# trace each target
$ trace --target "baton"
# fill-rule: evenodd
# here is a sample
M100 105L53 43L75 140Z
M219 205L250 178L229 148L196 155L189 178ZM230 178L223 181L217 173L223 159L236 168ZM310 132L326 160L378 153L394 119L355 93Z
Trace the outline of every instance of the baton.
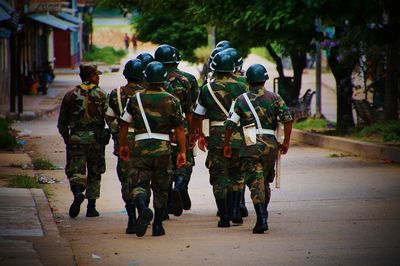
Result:
M276 173L275 184L275 188L279 189L280 188L281 174L281 143L278 141L278 147L277 156L275 164ZM276 131L276 136L277 140L279 140L279 134L280 124L278 124Z

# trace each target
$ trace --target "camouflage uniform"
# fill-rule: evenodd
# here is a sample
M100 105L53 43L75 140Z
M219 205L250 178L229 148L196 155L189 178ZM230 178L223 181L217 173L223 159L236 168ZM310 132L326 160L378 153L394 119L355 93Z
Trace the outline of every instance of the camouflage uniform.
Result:
M105 145L108 143L106 133L104 130L105 122L104 118L107 106L106 102L108 94L95 84L83 84L71 90L66 93L63 99L58 120L58 128L67 145L67 162L65 172L71 184L71 189L75 185L80 186L83 191L86 187L86 198L91 199L99 199L101 175L105 172Z
M182 72L175 67L170 67L172 68L167 69L168 75L167 82L172 90L172 94L179 100L182 110L184 114L191 114L193 110L192 92L191 88L191 84L188 79L184 76ZM187 158L187 162L185 167L179 168L176 167L176 160L179 150L178 146L173 146L173 151L172 156L173 164L174 178L179 175L183 177L186 183L189 181L190 175L192 171L194 161L193 158L193 153L188 150L186 154ZM185 121L185 130L188 134L188 124L186 119Z
M226 116L215 102L208 89L207 85L204 85L199 92L198 100L194 113L198 116L210 119L210 134L208 138L208 155L206 161L206 166L209 170L210 176L210 183L213 187L213 192L216 199L226 199L227 189L230 181L233 191L240 191L243 187L243 179L240 172L239 149L242 141L238 127L232 137L232 158L226 159L223 154L224 138L224 129L223 124L216 126L211 125L212 121L219 121L220 123L226 120ZM246 91L246 86L236 81L231 74L229 77L225 77L221 79L217 78L211 81L211 86L216 96L228 111L234 99L238 96Z
M273 182L275 174L274 167L277 156L279 145L274 135L263 134L257 136L257 145L247 146L243 143L240 150L240 155L242 171L245 181L251 192L251 197L254 204L265 202L268 204L270 196L270 190L269 183ZM280 96L268 91L262 86L251 86L250 90L247 94L259 117L263 129L276 130L278 117L283 124L293 120L288 108ZM230 113L230 117L226 123L226 128L234 129L239 121L243 127L256 121L242 94L237 99Z
M114 142L114 154L118 157L117 168L117 172L120 183L121 181L121 186L122 198L126 204L130 199L130 181L129 177L132 176L132 170L134 163L132 157L127 160L122 160L118 155L119 149L118 137L119 135L119 128L118 124L116 120L109 124ZM110 93L109 98L109 106L106 113L107 116L115 119L119 119L121 117L123 110L127 104L128 100L135 95L136 92L143 92L144 88L138 84L131 82L126 85L121 87L120 90L121 106L122 110L121 110L118 102L117 89L115 89ZM134 147L134 135L133 130L129 130L127 138L127 145L131 151ZM133 125L131 123L129 128L133 129Z
M131 171L132 174L130 180L132 186L131 199L134 200L139 197L147 197L146 187L149 180L154 194L154 208L167 208L168 188L171 181L172 171L171 157L172 149L169 141L156 139L144 139L146 140L135 141L135 147L132 151L132 160L135 162ZM152 132L168 134L175 128L184 124L184 120L179 102L175 97L166 92L161 88L156 89L147 89L141 93L141 100ZM131 123L135 131L135 135L148 132L143 121L136 96L133 96L128 103L121 120Z

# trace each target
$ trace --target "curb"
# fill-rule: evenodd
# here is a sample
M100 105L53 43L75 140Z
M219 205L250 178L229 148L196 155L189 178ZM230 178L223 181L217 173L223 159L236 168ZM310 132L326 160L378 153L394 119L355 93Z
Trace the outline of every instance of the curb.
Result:
M297 141L307 144L316 146L328 149L338 150L350 153L354 155L370 159L381 160L389 160L395 162L400 163L400 147L395 147L387 145L369 143L360 141L352 140L340 137L326 136L314 133L305 132L297 129L292 129L292 138Z
M29 121L34 120L43 116L51 113L55 111L59 108L61 104L56 104L55 106L50 109L37 111L28 111L20 113L13 113L7 112L9 113L5 113L1 116L4 116L6 119L24 121Z

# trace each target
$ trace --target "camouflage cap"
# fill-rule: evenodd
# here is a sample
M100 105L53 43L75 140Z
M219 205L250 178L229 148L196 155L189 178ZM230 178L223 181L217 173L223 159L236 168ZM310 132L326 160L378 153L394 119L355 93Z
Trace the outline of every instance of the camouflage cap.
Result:
M97 65L89 65L81 64L80 67L80 74L87 75L95 74L100 75L103 73L97 69Z

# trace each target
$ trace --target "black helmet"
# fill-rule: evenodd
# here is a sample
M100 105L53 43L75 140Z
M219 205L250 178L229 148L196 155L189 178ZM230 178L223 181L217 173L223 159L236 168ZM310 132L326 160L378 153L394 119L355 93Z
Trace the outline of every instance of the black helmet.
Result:
M243 60L239 53L238 53L237 49L233 48L226 48L226 49L222 51L222 53L226 53L232 56L233 60L234 60L234 64L236 69L240 70L243 64Z
M152 61L154 62L149 63L146 68L144 74L146 80L149 84L153 84L164 83L167 79L167 72L163 64L157 61Z
M133 60L129 60L125 65L123 73L126 79L143 79L144 77L143 71L144 69L142 61L138 59L131 59Z
M228 48L232 47L230 42L226 40L221 40L223 41L218 42L216 46L217 47L221 47Z
M143 53L142 53L138 55L137 56L136 58L141 60L143 64L143 68L145 68L150 62L154 61L154 57L149 53L145 53L147 52Z
M216 54L211 63L210 67L213 71L218 72L225 72L230 73L234 71L234 66L233 57L230 55L229 54L220 52Z
M175 50L176 56L176 63L179 64L181 60L181 56L178 49L176 47L172 46L171 47Z
M250 66L246 72L246 81L249 83L259 83L264 82L269 79L269 77L267 71L263 65L259 64L254 64Z
M169 45L165 44L163 44L158 47L155 52L155 60L160 62L164 64L169 64L178 62L177 61L177 56L174 48Z

